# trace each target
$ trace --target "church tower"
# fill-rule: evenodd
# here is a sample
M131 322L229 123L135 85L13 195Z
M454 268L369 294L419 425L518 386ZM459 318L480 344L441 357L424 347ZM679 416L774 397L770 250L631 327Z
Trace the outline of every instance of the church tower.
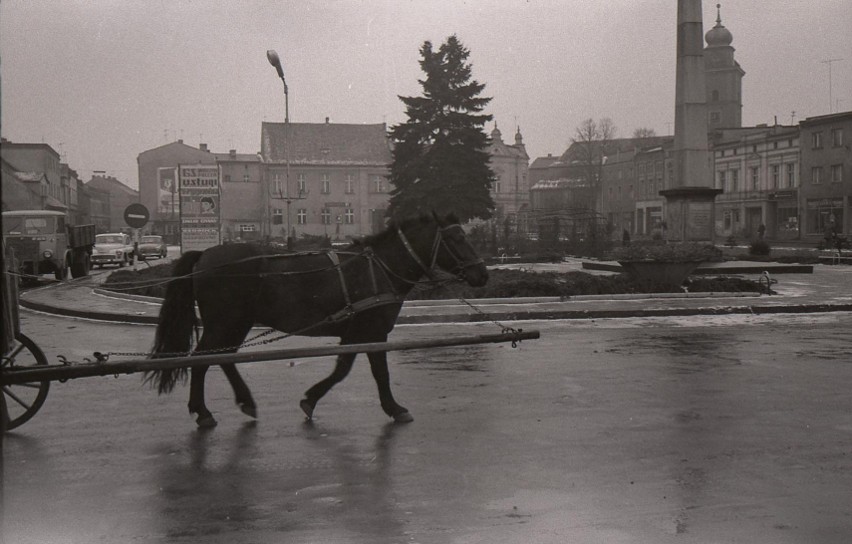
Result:
M716 25L705 34L706 45L704 50L705 68L705 77L707 92L708 126L711 130L717 128L737 128L742 126L742 79L745 73L734 58L734 49L731 45L733 39L731 32L722 25L720 11L720 4L717 4L717 16Z

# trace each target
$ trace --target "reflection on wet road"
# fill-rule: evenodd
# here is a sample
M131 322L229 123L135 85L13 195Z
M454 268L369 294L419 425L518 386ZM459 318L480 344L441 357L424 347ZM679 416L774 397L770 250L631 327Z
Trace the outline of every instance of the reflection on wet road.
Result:
M257 364L242 367L259 407L260 419L253 423L238 411L222 373L211 370L208 401L221 424L212 431L198 432L186 412L186 389L159 398L133 377L78 380L56 385L40 414L5 440L4 530L8 543L191 542L218 543L247 542L443 543L494 542L846 542L852 531L852 402L848 386L852 381L852 315L715 318L697 324L673 319L527 323L521 326L540 329L543 337L512 349L508 344L401 352L390 355L394 394L415 415L413 424L395 425L381 412L366 359L359 359L350 377L322 400L311 423L305 421L297 404L303 390L329 372L332 360L295 361L295 365ZM144 349L150 328L75 323L28 314L28 327L49 355L113 338L123 349ZM483 326L400 327L396 339L492 331Z

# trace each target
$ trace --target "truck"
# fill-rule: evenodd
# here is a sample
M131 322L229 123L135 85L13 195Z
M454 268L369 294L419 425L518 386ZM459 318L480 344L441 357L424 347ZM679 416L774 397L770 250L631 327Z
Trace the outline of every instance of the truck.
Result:
M44 273L53 273L56 279L60 281L66 280L70 274L74 278L87 276L91 268L91 258L95 243L95 224L69 225L65 213L51 210L19 210L2 212L2 228L6 252L13 252L18 268L17 272L34 279Z

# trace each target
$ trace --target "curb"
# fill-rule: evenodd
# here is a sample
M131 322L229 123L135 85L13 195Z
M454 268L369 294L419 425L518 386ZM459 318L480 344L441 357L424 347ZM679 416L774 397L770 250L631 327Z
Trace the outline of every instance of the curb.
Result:
M651 317L666 317L710 315L752 314L757 315L787 313L813 313L846 312L852 311L852 303L835 304L823 303L804 304L756 305L687 308L666 308L619 310L615 309L599 310L525 310L467 314L421 315L400 315L397 320L397 325L405 325L439 323L472 323L496 321L547 320L599 319L612 318ZM153 325L158 322L158 316L121 314L106 312L87 311L57 307L20 298L20 305L25 308L50 314L119 323Z

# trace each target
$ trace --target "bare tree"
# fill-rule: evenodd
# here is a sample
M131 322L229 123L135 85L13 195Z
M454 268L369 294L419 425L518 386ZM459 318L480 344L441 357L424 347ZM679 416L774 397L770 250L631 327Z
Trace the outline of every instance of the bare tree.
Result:
M634 130L632 138L636 139L656 137L656 133L654 129L645 127L641 127Z
M583 165L584 176L590 193L590 205L593 210L599 210L599 205L603 166L605 158L609 152L616 135L617 130L611 119L605 117L597 121L589 117L581 123L575 130L575 135L572 139L572 146L576 150L575 159Z

